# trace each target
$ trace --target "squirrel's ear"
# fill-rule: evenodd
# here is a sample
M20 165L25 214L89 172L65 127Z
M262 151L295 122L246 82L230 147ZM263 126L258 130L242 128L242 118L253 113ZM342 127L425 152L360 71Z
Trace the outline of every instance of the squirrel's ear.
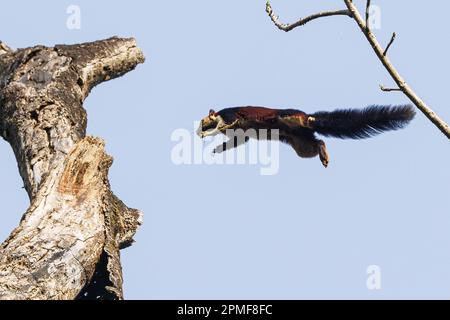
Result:
M215 115L216 112L212 109L210 109L209 114L209 116L214 115Z

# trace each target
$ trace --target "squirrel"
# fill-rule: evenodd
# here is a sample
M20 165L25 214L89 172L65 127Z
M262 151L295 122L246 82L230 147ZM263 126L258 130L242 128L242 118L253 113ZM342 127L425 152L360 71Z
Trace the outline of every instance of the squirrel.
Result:
M312 114L308 114L302 111L293 109L277 109L251 106L227 108L217 112L210 110L208 115L201 120L197 133L202 138L219 134L227 135L230 139L214 149L214 153L220 153L238 146L246 142L251 138L260 139L272 139L271 130L278 129L278 136L279 140L290 145L296 152L299 157L306 158L319 157L324 167L329 165L329 156L324 141L317 139L315 133L328 137L333 137L343 139L362 139L371 137L386 131L395 130L403 128L415 117L415 111L411 105L388 106L373 105L362 109L340 109L330 112L321 111ZM260 129L266 129L269 133L262 136ZM245 132L252 128L253 136Z

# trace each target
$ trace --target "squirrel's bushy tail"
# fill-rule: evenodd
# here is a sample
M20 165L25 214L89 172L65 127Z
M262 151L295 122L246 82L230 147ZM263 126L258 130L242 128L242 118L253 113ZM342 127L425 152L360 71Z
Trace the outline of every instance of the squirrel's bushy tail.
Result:
M312 123L312 129L318 133L325 136L341 138L342 139L362 139L371 137L386 131L401 129L407 125L415 116L415 111L411 105L389 106L378 106L374 105L361 109L346 109L336 110L332 112L319 112L309 115L315 119Z

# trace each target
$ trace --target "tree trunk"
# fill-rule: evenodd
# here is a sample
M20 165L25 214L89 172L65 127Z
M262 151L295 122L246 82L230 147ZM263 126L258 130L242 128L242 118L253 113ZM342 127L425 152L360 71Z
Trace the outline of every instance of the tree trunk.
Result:
M133 39L111 38L106 40L76 45L58 45L52 48L39 46L13 51L0 42L0 135L10 143L16 157L20 173L31 203L18 226L0 247L0 299L123 299L119 249L129 246L133 242L132 238L141 222L141 212L129 208L112 193L108 181L108 171L113 159L105 153L103 140L86 136L87 117L82 105L84 100L95 85L120 76L134 69L145 58Z

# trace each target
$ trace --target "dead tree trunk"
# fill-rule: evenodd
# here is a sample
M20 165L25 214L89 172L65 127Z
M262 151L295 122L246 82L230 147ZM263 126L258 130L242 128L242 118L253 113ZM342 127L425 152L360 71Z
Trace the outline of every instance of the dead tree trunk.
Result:
M58 45L53 48L39 46L13 51L0 41L0 135L10 143L16 157L20 173L31 204L18 226L0 247L0 299L123 299L119 249L130 245L137 228L141 222L141 212L129 208L111 192L108 180L108 171L113 159L105 153L103 140L86 136L87 116L82 104L92 88L99 83L121 76L145 61L143 55L133 39L112 38L106 40L76 45Z

